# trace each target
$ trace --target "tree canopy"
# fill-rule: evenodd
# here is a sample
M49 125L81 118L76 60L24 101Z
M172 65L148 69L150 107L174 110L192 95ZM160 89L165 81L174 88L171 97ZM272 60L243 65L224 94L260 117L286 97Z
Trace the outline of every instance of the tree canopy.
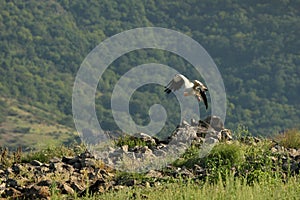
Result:
M103 40L113 35L132 28L152 26L168 28L187 34L201 44L216 62L224 81L228 100L226 127L233 128L240 124L246 125L254 134L267 135L288 128L299 127L300 109L299 103L300 93L300 22L300 0L253 1L223 0L214 1L204 0L200 2L194 0L169 2L160 0L140 1L122 0L110 1L106 0L100 1L94 0L88 1L72 0L38 1L34 0L25 2L17 1L0 1L0 72L1 76L0 87L0 96L14 99L36 105L61 117L56 121L72 126L72 111L71 107L72 87L77 71L86 55ZM99 120L103 128L109 130L118 129L113 119L110 107L110 96L115 84L121 76L134 66L151 62L166 64L195 79L199 79L186 61L178 56L161 50L140 50L124 55L114 62L105 73L99 83L102 94L97 96L96 105ZM160 86L149 87L145 86L133 95L130 107L133 119L139 124L147 124L149 117L148 113L149 107L155 103L161 103L167 109L170 120L177 120L180 114L177 102L167 101L166 97L159 96L157 91L162 90ZM5 120L5 103L0 103L0 121ZM175 128L167 126L165 132Z

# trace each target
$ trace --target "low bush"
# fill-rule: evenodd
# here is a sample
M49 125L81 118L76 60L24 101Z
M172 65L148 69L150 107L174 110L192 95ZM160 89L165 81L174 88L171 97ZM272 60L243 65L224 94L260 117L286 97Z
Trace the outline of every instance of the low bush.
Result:
M220 177L221 176L224 180L228 173L235 172L233 171L239 170L240 166L245 162L245 149L244 145L238 142L235 142L231 144L221 143L215 146L212 150L209 155L201 160L203 166L209 170L208 172L209 174L208 178L210 182L217 182Z
M143 139L134 137L135 136L127 135L126 136L118 138L115 142L115 145L119 147L121 147L125 145L128 145L129 148L133 148L137 146L141 147L146 146L150 147L155 144L153 144L148 142L149 141L144 141Z

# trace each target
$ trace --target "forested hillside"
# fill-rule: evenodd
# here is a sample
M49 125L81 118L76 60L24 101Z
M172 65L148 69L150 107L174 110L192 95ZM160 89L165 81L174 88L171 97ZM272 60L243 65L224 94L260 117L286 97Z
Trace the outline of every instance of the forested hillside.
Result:
M0 1L0 72L1 76L0 89L0 121L3 125L11 113L8 104L8 99L16 99L20 102L33 105L56 116L52 119L57 123L73 127L72 114L72 88L76 73L82 61L93 48L105 39L113 35L132 28L152 26L168 28L187 34L201 44L216 62L224 81L228 100L226 123L227 128L235 128L239 124L246 125L253 134L266 135L288 128L299 128L300 110L299 100L300 96L300 0L248 1L229 0L219 1L175 1L169 2L160 0L142 1L119 0L115 1L103 0L104 1L55 0L53 1ZM104 129L112 130L116 129L110 108L110 95L119 77L134 66L145 63L154 62L168 65L194 79L202 79L195 76L188 63L176 55L158 50L139 50L120 57L106 71L99 83L102 94L97 97L96 106L100 123ZM168 112L176 120L180 114L176 101L168 101L162 92L163 88L158 86L153 87L145 86L133 95L131 105L131 112L135 121L140 124L145 124L149 121L148 110L153 103L162 103ZM9 134L2 129L1 134ZM203 116L210 114L208 110Z

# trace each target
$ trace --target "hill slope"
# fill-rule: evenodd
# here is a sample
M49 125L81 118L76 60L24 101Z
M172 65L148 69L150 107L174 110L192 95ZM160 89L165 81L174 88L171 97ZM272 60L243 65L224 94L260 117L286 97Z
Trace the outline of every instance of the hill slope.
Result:
M234 128L240 123L245 124L254 134L267 135L283 129L297 126L300 116L299 98L300 72L300 45L299 41L300 29L299 1L276 1L269 3L238 1L204 1L200 3L196 1L183 2L145 1L95 1L83 2L78 0L72 1L59 0L46 2L34 1L23 3L0 1L0 44L1 48L0 57L0 95L6 98L15 99L25 104L41 107L48 112L56 116L54 121L73 128L71 105L72 85L78 69L85 56L98 44L106 38L118 33L135 27L156 26L177 30L190 36L204 46L216 63L223 77L228 97L227 127ZM96 100L98 117L104 129L118 129L111 114L109 99L114 85L121 75L133 66L150 62L156 62L169 65L192 78L200 78L194 72L186 61L179 57L170 53L157 50L142 50L124 55L114 62L105 73L99 83L102 93ZM133 98L131 108L133 119L140 124L147 124L149 120L148 112L149 106L156 102L164 105L174 125L179 116L176 102L167 101L159 95L163 87L141 87L142 93L137 92ZM1 112L0 121L5 128L10 122L6 120L9 113ZM165 133L174 128L166 127ZM1 135L10 133L5 131ZM6 110L2 104L1 109Z
M21 147L25 151L39 150L44 149L51 146L58 146L62 144L68 145L76 143L79 139L73 128L58 123L55 118L58 117L54 114L46 111L41 108L22 103L19 102L13 99L1 99L2 104L4 102L6 106L6 116L4 119L5 122L0 124L0 147L6 147L13 150L17 147Z

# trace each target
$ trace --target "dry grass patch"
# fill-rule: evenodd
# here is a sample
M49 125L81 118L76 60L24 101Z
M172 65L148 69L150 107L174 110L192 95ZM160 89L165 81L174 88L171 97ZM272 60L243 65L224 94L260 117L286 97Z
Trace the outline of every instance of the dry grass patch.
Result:
M300 130L295 129L291 129L289 130L288 130L282 134L279 134L275 136L275 140L281 145L287 148L294 148L299 149L300 147Z

